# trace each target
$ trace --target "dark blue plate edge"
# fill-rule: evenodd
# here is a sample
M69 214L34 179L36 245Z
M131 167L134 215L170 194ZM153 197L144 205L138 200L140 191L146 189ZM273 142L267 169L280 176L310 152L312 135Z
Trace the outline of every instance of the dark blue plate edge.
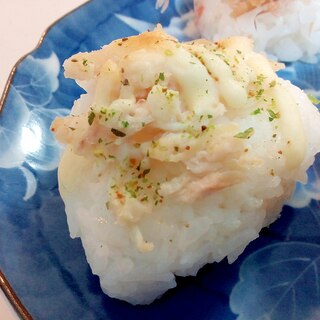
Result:
M4 106L9 93L10 87L13 81L18 68L21 63L30 55L37 51L42 44L48 33L52 28L62 20L76 11L82 7L86 6L92 0L89 0L78 6L50 24L45 30L42 34L38 42L34 48L29 52L24 55L16 62L11 71L8 78L3 92L0 99L0 116ZM24 320L32 320L33 318L27 309L23 304L11 286L9 282L3 273L0 268L0 290L2 290L19 317Z

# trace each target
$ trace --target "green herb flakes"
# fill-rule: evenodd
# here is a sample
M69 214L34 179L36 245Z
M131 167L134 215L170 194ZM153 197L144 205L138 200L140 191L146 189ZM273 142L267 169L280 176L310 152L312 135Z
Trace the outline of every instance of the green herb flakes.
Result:
M307 95L310 101L315 105L316 105L320 104L320 100L313 96L312 94L308 93Z
M173 53L170 49L166 49L165 51L165 55L168 56L172 56L173 54Z
M162 72L160 72L159 76L159 80L164 81L165 79L164 73Z
M128 128L129 126L129 122L127 121L122 121L122 124L124 128Z
M264 89L259 89L256 93L255 97L256 99L260 99L262 96L264 92Z
M255 83L253 84L259 85L261 86L266 78L263 74L259 74L257 77L257 80L253 82Z
M274 120L275 119L281 118L280 117L279 111L278 113L276 113L271 109L266 110L268 111L269 115L269 120L270 122Z
M251 127L242 132L240 132L233 136L236 138L245 139L247 139L251 138L254 133L254 128Z
M262 109L260 108L255 109L252 113L251 111L251 115L256 115L261 114Z
M276 83L276 80L271 81L269 84L270 89L271 88L275 87Z

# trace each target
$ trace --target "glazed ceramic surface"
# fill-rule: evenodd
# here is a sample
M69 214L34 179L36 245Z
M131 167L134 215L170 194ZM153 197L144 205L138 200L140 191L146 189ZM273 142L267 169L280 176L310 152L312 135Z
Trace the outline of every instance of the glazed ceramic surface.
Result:
M320 158L309 171L308 185L298 185L294 197L289 203L300 208L284 207L281 218L268 229L262 231L260 238L250 244L237 261L231 265L224 261L206 266L200 270L196 277L178 278L176 287L148 306L136 306L108 297L101 291L98 277L92 274L79 239L72 240L69 235L63 203L59 195L57 180L57 170L61 149L48 129L54 117L68 114L74 100L83 92L72 80L64 79L62 65L65 59L76 52L97 49L116 38L125 37L153 28L160 21L168 32L183 40L187 39L182 32L185 22L183 15L191 6L182 1L172 1L167 11L162 15L151 0L93 0L59 21L49 29L40 47L22 61L13 77L0 118L0 267L19 297L34 319L94 319L115 320L186 319L227 320L231 319L252 320L265 319L320 320L320 212L319 201L313 199L320 199ZM289 65L279 74L319 98L320 90L320 57L318 65L299 62Z

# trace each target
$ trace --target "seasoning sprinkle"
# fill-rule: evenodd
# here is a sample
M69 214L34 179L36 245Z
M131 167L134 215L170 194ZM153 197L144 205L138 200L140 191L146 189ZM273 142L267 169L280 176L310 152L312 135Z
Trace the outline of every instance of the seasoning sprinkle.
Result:
M127 121L122 121L122 124L124 128L128 128L129 126L129 122Z
M128 86L129 85L129 81L126 77L125 79L120 82L124 85L122 86Z
M276 80L271 81L269 84L270 89L271 88L275 87L276 83Z
M207 126L203 125L202 124L201 129L202 132L206 130L207 128Z
M261 114L262 109L260 108L255 109L252 113L251 111L251 115L256 115Z
M165 79L164 73L162 72L160 72L159 76L159 80L164 81Z
M251 138L254 133L254 128L251 127L242 132L237 133L239 134L234 135L235 138L246 139L247 139Z
M316 105L320 104L320 100L313 96L313 95L309 93L310 94L307 94L308 97L311 102Z
M111 131L115 136L120 137L125 137L126 135L127 134L117 129L113 128L112 127Z
M280 116L279 112L276 113L271 109L266 110L268 111L269 115L269 121L271 122L275 119L281 118L280 117Z
M88 115L88 122L90 126L91 126L94 120L96 115L95 114L92 110Z

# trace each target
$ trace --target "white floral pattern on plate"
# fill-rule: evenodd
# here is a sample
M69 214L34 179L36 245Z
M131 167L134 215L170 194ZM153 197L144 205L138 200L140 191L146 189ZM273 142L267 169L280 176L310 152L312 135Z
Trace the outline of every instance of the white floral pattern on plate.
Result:
M164 15L155 9L155 1L143 0L93 0L60 21L50 29L39 48L31 54L20 64L12 81L0 119L0 266L20 298L35 319L212 319L216 320L247 319L286 319L313 320L319 318L320 301L319 296L320 279L319 274L320 212L319 203L316 199L320 199L319 159L309 171L309 181L307 185L298 185L294 197L290 203L300 208L285 206L281 218L268 229L262 231L260 238L253 242L234 264L229 265L224 261L204 267L196 277L177 278L178 286L149 306L135 307L108 297L102 293L96 276L91 274L80 241L70 239L62 202L57 189L56 171L61 150L48 129L54 116L66 114L81 91L72 81L64 78L61 63L73 53L96 49L114 39L135 34L161 22L168 32L182 39L188 39L182 32L186 22L185 14L192 10L192 1L173 0ZM320 61L316 64L310 65L299 62L289 65L280 75L320 98ZM305 296L314 297L302 306ZM287 277L285 282L281 277L284 270ZM289 301L290 305L288 314L285 307ZM298 310L305 310L301 316Z

